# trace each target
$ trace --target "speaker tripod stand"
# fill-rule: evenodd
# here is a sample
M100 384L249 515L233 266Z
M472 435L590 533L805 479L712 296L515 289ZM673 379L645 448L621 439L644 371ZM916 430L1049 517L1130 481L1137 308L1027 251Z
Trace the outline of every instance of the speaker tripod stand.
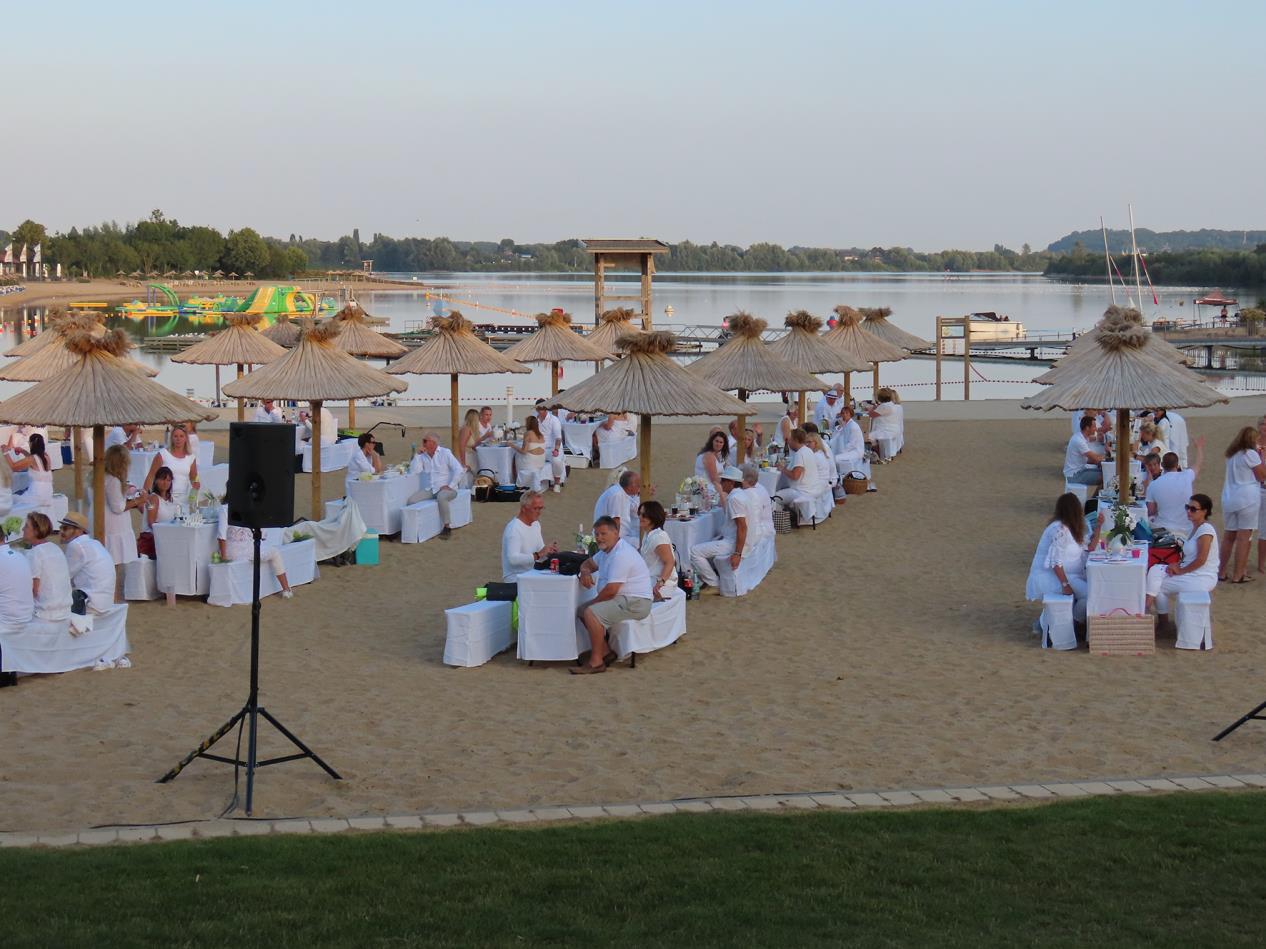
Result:
M1217 734L1212 740L1219 741L1236 730L1241 726L1252 720L1266 720L1266 701L1263 702Z
M195 758L203 758L246 768L245 814L251 817L253 810L253 787L256 768L309 757L333 779L341 780L341 776L269 712L258 704L260 624L260 577L261 529L255 526L252 530L254 551L251 626L251 647L249 692L245 705L198 746L159 779L157 783L167 783L179 775ZM272 726L299 751L293 753L259 761L257 755L258 724L260 717ZM233 758L211 753L210 749L236 726L240 726L244 720L247 727L247 753L245 761L240 758L240 741Z

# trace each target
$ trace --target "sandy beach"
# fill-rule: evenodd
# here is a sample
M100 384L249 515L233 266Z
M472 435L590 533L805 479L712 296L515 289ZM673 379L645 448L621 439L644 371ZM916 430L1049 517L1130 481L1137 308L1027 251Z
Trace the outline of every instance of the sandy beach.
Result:
M475 521L449 541L412 546L383 542L380 566L328 568L290 602L269 598L263 609L262 700L346 778L335 783L307 761L265 769L256 786L258 816L349 816L631 801L701 795L1025 782L1261 770L1266 727L1252 724L1219 745L1209 741L1214 732L1266 697L1266 580L1214 593L1215 652L1178 653L1163 639L1154 658L1110 659L1040 650L1029 627L1038 610L1022 598L1032 551L1062 485L1060 469L1069 429L1067 415L1033 416L1009 402L909 404L906 453L896 463L876 469L879 493L851 499L826 525L779 538L779 563L764 585L741 600L711 597L689 604L689 632L678 645L596 677L570 677L561 665L529 667L505 653L479 669L442 666L444 609L471 600L474 587L499 574L499 537L512 505L476 505ZM198 761L170 785L153 782L242 703L246 688L249 611L183 600L172 610L157 602L130 606L133 669L30 678L0 694L5 724L0 731L0 830L39 830L213 817L233 794L230 767ZM1261 397L1187 414L1192 436L1207 436L1210 455L1197 487L1217 499L1223 479L1222 447L1266 408ZM563 495L548 495L543 533L568 545L577 522L586 521L609 472L576 470ZM655 479L667 494L688 473L708 423L693 421L655 427ZM388 461L404 460L418 429L384 437ZM307 512L311 481L298 477L295 513ZM342 494L341 478L326 477L326 496ZM57 489L69 491L69 470L62 470ZM265 732L264 751L282 747Z

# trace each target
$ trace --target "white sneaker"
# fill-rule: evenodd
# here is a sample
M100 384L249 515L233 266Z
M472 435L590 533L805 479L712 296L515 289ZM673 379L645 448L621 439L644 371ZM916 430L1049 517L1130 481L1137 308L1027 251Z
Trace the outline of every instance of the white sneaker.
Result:
M125 656L114 661L114 668L119 669L128 669L132 667L132 664L129 657Z
M114 669L114 663L101 657L99 657L95 662L93 666L93 671L99 671Z
M293 598L294 594L292 589L287 589L280 592L281 597L288 600Z
M555 483L552 488L554 493L561 493L561 485Z

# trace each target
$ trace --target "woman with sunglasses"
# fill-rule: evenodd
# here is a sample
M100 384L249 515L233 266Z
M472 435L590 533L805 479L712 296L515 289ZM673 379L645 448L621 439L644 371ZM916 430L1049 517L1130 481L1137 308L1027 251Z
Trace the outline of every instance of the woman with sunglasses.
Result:
M1169 596L1184 592L1211 592L1218 584L1218 541L1215 529L1208 521L1213 511L1213 502L1206 494L1194 494L1184 507L1192 528L1191 532L1184 542L1179 564L1158 564L1150 568L1147 577L1147 607L1155 606L1158 619L1158 628L1169 628Z

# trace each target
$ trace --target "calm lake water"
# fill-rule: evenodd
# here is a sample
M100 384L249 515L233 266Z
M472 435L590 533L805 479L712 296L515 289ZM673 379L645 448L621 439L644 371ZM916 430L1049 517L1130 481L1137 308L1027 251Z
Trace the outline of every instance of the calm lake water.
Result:
M802 308L825 318L836 304L891 307L893 324L930 340L937 315L960 316L973 312L993 311L1024 324L1028 331L1064 332L1091 328L1110 302L1108 287L1051 282L1038 275L799 274L658 274L654 282L655 326L718 325L729 314L742 308L780 327L786 313ZM441 305L460 310L474 322L513 323L522 321L505 311L529 315L563 306L578 323L593 323L593 277L585 274L393 274L440 288L444 303L424 292L358 293L361 303L371 314L389 320L389 329L401 331L432 316ZM974 365L972 398L1021 398L1039 389L1029 381L1047 367L978 362ZM469 378L462 381L463 401L505 401L507 384L513 386L516 403L548 394L548 367L538 367L530 376ZM172 364L166 355L136 351L135 357L160 370L159 381L179 392L192 388L197 397L209 399L215 388L212 368ZM924 358L881 367L881 383L897 386L904 401L933 398L934 363ZM1159 287L1160 307L1147 298L1146 317L1191 317L1191 301L1201 287ZM447 378L408 376L407 401L447 402ZM200 331L188 325L160 326L158 321L118 321L139 338L150 333ZM1229 391L1266 388L1266 381L1229 374L1212 380ZM946 364L946 398L961 398L962 363ZM637 293L636 275L608 277L610 293ZM589 365L565 364L563 385L572 385L591 374ZM6 350L14 344L13 324L6 321L0 342ZM870 380L854 375L854 390L869 396ZM0 398L24 388L21 384L0 382ZM18 301L4 300L11 321ZM224 382L232 377L232 367L222 371Z

